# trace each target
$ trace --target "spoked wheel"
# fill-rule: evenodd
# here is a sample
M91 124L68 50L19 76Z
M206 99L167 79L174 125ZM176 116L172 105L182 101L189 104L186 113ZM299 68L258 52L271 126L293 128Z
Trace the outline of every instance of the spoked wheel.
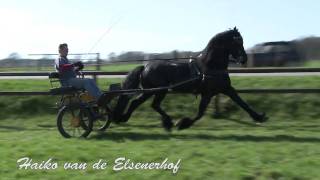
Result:
M110 114L111 113L109 108L107 107L93 107L94 109L94 111L93 111L95 115L94 116L93 129L99 131L104 131L109 127L111 123Z
M64 106L59 110L57 120L57 125L58 129L62 136L66 138L77 137L75 138L83 137L87 137L90 133L92 130L93 125L92 118L91 114L88 109L80 106Z

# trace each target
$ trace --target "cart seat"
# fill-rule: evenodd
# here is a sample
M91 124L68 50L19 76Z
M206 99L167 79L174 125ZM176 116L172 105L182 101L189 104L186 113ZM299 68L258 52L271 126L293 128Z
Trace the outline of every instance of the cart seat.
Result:
M78 89L74 87L70 86L63 86L57 87L53 87L53 82L59 82L59 84L61 83L60 76L58 72L50 72L48 76L50 80L52 88L49 91L51 95L59 95L70 94L74 93L79 90Z
M49 72L49 77L48 75L49 79L54 79L52 78L56 79L60 79L58 78L60 77L58 72L51 72L50 74Z

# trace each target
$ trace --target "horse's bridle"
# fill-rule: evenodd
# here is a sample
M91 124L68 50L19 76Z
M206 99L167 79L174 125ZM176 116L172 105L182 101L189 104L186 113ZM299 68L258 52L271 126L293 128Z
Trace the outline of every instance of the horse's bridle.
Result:
M230 53L228 58L229 62L236 63L236 64L243 64L241 63L241 59L240 58L239 59L235 58ZM240 60L239 60L240 59Z

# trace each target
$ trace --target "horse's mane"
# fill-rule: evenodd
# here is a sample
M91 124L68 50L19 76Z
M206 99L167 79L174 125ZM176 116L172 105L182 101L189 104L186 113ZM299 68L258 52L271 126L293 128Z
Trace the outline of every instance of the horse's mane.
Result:
M239 33L237 29L230 29L228 30L227 30L223 32L217 34L213 37L211 39L201 53L202 57L205 58L207 57L210 50L212 50L212 48L217 47L218 47L221 42L222 41L228 38L229 36L234 34L235 33Z
M208 43L207 45L200 54L199 58L203 59L201 60L204 61L209 61L208 57L210 52L215 50L217 48L222 47L224 42L235 35L240 35L240 34L237 28L233 28L235 29L229 29L223 32L217 34L213 37L211 39Z

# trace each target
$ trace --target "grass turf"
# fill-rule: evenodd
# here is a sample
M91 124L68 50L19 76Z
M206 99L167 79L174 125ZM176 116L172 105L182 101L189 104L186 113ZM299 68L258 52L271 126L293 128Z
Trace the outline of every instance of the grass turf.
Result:
M50 109L58 97L1 97L0 106L2 110L0 124L1 159L0 168L0 173L4 179L64 179L68 178L79 179L150 179L246 179L320 179L318 169L320 165L319 111L316 111L320 104L318 94L287 94L279 95L265 94L261 95L247 94L241 96L257 110L266 112L270 118L268 122L261 126L254 124L247 114L241 110L226 97L222 97L221 104L223 116L217 119L212 117L214 105L210 105L207 111L207 115L203 118L190 129L183 131L166 132L161 128L160 116L151 110L149 101L138 109L127 124L119 125L114 125L104 133L93 132L87 139L65 139L58 133L55 123L55 114L56 110ZM232 77L233 83L236 88L279 88L284 87L299 88L320 88L319 77ZM175 120L195 115L200 100L191 95L180 95L170 94L163 103L164 108ZM181 166L177 174L173 174L171 170L133 170L113 171L114 160L119 157L124 157L136 162L160 162L167 158L171 163L181 159ZM48 86L48 82L44 80L16 80L0 80L0 89L13 90L45 90ZM51 157L60 167L55 170L19 170L16 161L22 157L30 157L35 162L47 161ZM85 170L65 170L62 165L66 162L87 162L89 167ZM90 165L102 158L107 161L108 165L106 170L93 170ZM100 78L99 85L104 87L111 82ZM116 79L112 82L120 81Z

